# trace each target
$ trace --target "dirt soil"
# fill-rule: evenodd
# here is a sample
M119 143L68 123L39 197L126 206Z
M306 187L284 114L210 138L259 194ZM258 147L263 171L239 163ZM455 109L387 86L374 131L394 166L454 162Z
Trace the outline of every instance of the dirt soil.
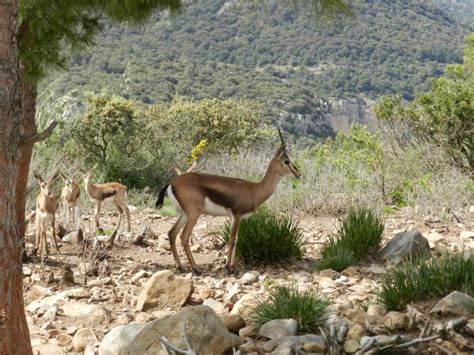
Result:
M61 256L51 247L52 254L45 261L42 267L40 257L32 257L24 266L24 288L26 305L32 303L31 288L35 285L46 286L54 295L66 290L78 289L76 300L90 304L103 305L111 314L110 322L93 327L99 341L113 326L130 322L146 322L172 310L158 310L154 312L139 312L135 310L136 299L148 277L160 270L170 269L176 272L166 234L176 219L171 217L162 217L154 209L140 209L131 207L132 234L123 233L111 249L107 250L107 260L99 263L99 271L94 275L88 276L86 286L82 263L88 259L82 256L83 246L60 242ZM203 274L196 276L186 275L193 278L195 289L189 304L201 304L206 297L222 300L223 296L239 279L247 271L258 271L260 282L249 285L238 285L239 295L250 294L259 297L265 293L264 280L274 280L278 282L297 281L301 289L317 289L333 302L333 308L361 307L375 299L372 291L387 267L377 260L358 265L340 274L330 270L317 272L315 266L319 258L318 252L329 236L337 230L339 221L337 217L325 216L300 217L299 222L305 241L303 259L289 263L262 267L239 265L237 274L228 276L223 269L226 249L219 235L226 218L202 216L194 229L192 252ZM425 236L431 233L439 233L443 239L431 244L434 254L446 251L459 251L464 247L473 248L474 237L462 241L459 234L465 230L474 230L474 222L472 216L461 221L411 220L400 212L385 219L384 237L386 241L397 232L413 228L419 229ZM72 336L80 326L74 318L69 318L58 312L47 320L33 312L27 312L32 342L35 347L53 342L60 345L65 352L74 352L69 339L59 341L59 336L64 333ZM114 229L119 216L114 212L105 212L101 217L101 225L107 231ZM93 238L93 215L82 217L79 224L87 238ZM68 265L74 273L74 284L61 284L61 265ZM131 240L147 226L151 229L140 245L134 245ZM178 240L180 258L185 267L190 266ZM144 269L144 276L132 282L132 277ZM30 235L34 230L34 223L29 226Z

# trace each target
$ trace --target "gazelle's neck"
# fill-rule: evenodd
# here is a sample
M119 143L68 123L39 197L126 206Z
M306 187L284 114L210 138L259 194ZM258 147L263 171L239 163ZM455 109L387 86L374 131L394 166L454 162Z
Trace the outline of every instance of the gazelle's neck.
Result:
M257 189L256 194L256 198L259 202L259 205L265 201L272 195L276 188L282 177L282 176L278 174L275 168L274 164L274 160L272 160L269 165L265 174L262 180L257 184L259 188Z

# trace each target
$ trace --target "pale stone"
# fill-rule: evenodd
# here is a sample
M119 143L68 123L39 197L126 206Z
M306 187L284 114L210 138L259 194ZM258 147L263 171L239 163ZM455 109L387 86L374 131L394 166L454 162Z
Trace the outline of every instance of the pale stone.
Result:
M240 282L245 285L249 285L254 283L258 281L258 273L254 272L247 272L241 277Z
M48 296L52 296L53 295L52 291L48 288L40 286L41 285L34 284L30 289L27 294L27 302L39 301L40 300Z
M277 320L272 320L262 325L258 334L267 338L272 339L280 338L288 336L296 335L298 327L298 322L293 319L275 319Z
M240 346L241 341L238 336L228 332L220 320L210 308L205 306L194 306L184 308L171 316L145 324L132 324L113 328L104 338L99 348L99 355L111 355L140 354L148 353L160 355L166 353L161 344L160 339L163 335L173 344L179 348L186 348L183 339L184 324L186 324L186 335L194 350L198 354L220 354L232 352L232 348Z
M139 282L141 278L147 277L149 273L148 272L144 270L139 270L135 275L131 277L130 282L133 284L139 285L141 283Z
M344 351L347 353L355 353L359 348L359 342L353 339L349 339L344 342Z
M155 319L154 315L151 314L146 312L139 312L135 317L135 321L138 323L146 323Z
M358 324L353 324L350 328L347 335L348 337L349 338L358 341L365 335L365 329L362 325Z
M218 316L227 315L229 312L227 308L225 308L224 304L220 302L210 298L204 300L203 305L206 306L210 307Z
M137 299L137 310L144 311L154 308L165 308L169 307L174 308L178 308L184 305L190 298L194 290L193 282L190 279L176 276L171 270L164 270L156 273L148 280Z
M397 312L391 311L384 316L384 324L388 329L393 330L399 330L404 329L408 326L409 320L408 316L405 314Z
M379 317L383 317L387 312L387 308L386 310L385 306L378 304L370 304L368 307L367 311L367 315L372 316Z
M74 318L82 325L92 327L103 324L108 324L111 318L111 313L107 309L100 305L87 304L80 302L73 301L65 304L61 307L63 312L65 316L69 317Z
M93 345L96 341L97 343L97 338L95 334L92 329L86 328L84 328L77 331L72 340L72 345L75 351L78 352L83 352L85 349L87 345L91 344Z
M459 236L460 236L461 241L462 240L467 239L474 238L474 231L461 231Z
M65 346L71 342L72 341L72 337L70 335L63 333L56 335L56 338L59 342L61 346Z
M245 294L236 302L231 312L231 314L238 314L242 316L245 320L249 320L253 313L253 311L257 304L257 301L253 295L249 294Z

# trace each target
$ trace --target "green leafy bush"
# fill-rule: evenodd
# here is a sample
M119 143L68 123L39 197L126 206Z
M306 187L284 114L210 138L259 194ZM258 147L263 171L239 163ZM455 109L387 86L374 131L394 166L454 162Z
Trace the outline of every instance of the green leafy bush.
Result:
M455 290L466 292L472 296L474 295L474 253L467 256L463 253L452 255L446 255L436 259L427 260L426 256L408 260L399 266L393 268L383 277L381 288L376 292L379 299L388 309L397 310L403 309L408 303L419 301L433 297L441 297L446 295Z
M286 217L278 217L270 212L265 208L260 208L256 214L247 219L242 220L240 224L236 253L247 263L264 264L268 264L288 260L294 258L300 258L302 255L301 247L303 243L302 236L297 223ZM222 234L225 241L228 242L230 233L230 224L227 222L224 227Z
M323 247L322 254L323 259L318 265L318 269L331 268L337 271L341 271L351 265L355 262L361 260L371 252L379 249L381 243L384 226L380 218L373 213L370 209L363 208L351 209L348 214L344 219L340 228L335 236Z
M295 285L290 287L279 285L275 285L269 289L269 295L268 299L259 302L255 308L252 318L258 324L263 324L271 320L278 319L294 319L298 321L299 326L298 328L299 332L306 332L316 330L318 325L324 316L327 307L330 303L330 301L311 290L300 293Z

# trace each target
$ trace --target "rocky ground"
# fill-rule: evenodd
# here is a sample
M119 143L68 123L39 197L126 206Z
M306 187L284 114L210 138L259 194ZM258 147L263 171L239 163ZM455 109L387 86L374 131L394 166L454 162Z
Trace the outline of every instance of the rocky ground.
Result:
M95 242L102 246L94 249L92 241L85 247L76 241L77 235L72 233L61 241L61 257L53 253L43 264L37 256L23 266L26 309L31 338L35 353L46 354L81 353L93 354L144 353L165 353L158 337L165 334L171 343L184 347L182 326L186 323L186 333L194 350L199 354L219 353L234 348L242 353L275 353L279 354L337 352L354 353L385 346L394 351L421 349L442 352L473 352L473 347L474 319L465 318L451 307L440 311L441 317L429 316L438 299L411 306L403 312L389 312L377 303L373 291L388 267L378 259L346 269L341 273L330 270L315 271L319 249L337 228L338 220L332 217L304 217L299 220L305 239L305 257L292 263L265 267L241 266L237 275L228 276L223 270L225 247L218 235L225 219L202 217L194 231L193 254L203 273L199 276L178 273L174 268L166 234L175 218L160 216L155 210L132 208L132 233L123 235L110 249L106 240ZM266 286L272 282L297 284L299 290L316 289L332 301L323 333L296 336L296 325L290 320L276 321L259 329L249 323L251 308L266 295ZM416 229L427 239L433 254L474 249L474 210L463 219L446 222L435 219L409 220L402 213L386 218L384 237L386 241L401 231ZM100 219L105 228L112 229L118 217L109 212ZM87 240L92 224L86 216L79 224ZM423 339L419 348L407 343L414 339ZM180 249L181 260L187 264L184 252ZM144 239L131 242L142 232ZM34 227L32 223L29 228L30 234Z

